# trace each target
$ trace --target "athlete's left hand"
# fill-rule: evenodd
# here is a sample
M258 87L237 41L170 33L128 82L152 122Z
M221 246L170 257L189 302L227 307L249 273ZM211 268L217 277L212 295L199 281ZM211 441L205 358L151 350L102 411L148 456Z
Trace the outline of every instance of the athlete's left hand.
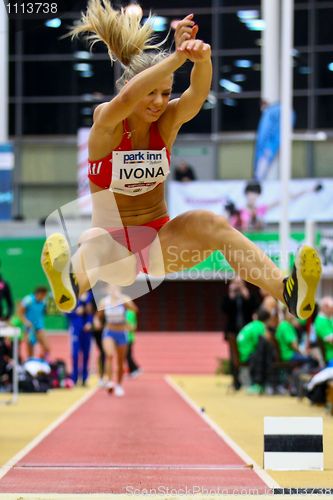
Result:
M211 56L211 49L210 45L205 43L201 40L190 39L185 41L178 47L177 51L184 53L188 59L195 63L203 62L209 60Z

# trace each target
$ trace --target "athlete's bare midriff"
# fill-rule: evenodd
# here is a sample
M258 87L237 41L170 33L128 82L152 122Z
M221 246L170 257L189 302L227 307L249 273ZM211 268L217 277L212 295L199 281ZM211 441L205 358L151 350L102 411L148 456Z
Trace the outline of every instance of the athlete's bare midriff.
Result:
M134 197L121 194L114 193L114 197L124 226L137 225L142 225L157 219L168 216L164 193L164 184L160 184L154 189L146 193ZM89 181L91 193L93 194L104 190L90 181Z
M120 332L125 331L129 328L128 327L127 323L107 323L105 329L108 330Z

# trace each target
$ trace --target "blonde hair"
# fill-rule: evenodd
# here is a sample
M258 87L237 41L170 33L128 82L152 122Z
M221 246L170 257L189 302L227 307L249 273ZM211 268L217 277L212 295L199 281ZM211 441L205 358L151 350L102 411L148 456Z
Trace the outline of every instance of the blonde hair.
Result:
M167 56L170 52L158 50L165 40L158 44L153 44L154 32L152 25L152 16L150 15L145 23L141 26L142 15L134 13L123 8L116 10L112 7L110 0L89 0L86 12L82 14L81 20L70 30L69 35L72 39L84 33L87 40L92 48L96 42L103 42L107 47L110 58L112 62L118 59L125 69L123 74L116 83L118 90L129 80L138 73L159 62ZM143 52L153 48L155 52Z

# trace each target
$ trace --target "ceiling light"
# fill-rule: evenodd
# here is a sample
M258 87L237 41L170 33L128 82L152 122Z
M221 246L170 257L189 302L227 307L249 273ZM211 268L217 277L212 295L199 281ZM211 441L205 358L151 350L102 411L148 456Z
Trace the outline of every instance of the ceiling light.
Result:
M159 32L166 31L168 19L166 17L160 16L154 16L149 19L149 21L149 22L155 32ZM149 18L146 18L142 21L146 22L148 19Z
M91 59L92 55L91 52L87 51L75 51L74 54L75 57L79 59Z
M246 79L246 75L242 74L235 74L231 76L231 80L238 83L244 82Z
M216 106L217 102L217 99L215 95L214 94L210 92L207 97L205 102L203 106L203 109L206 110L212 109Z
M220 86L224 88L228 91L236 93L240 93L242 91L242 87L231 81L226 79L221 79L219 82Z
M241 22L245 22L249 20L258 19L259 15L259 11L257 10L240 10L236 12L239 19Z
M93 71L90 70L86 71L80 72L80 76L85 78L89 78L93 76L94 75Z
M58 28L60 27L62 23L61 24L61 19L57 18L52 18L54 19L50 19L46 21L45 21L44 25L47 27L52 28Z
M223 103L227 106L234 107L238 105L237 100L229 98L227 98L223 100Z
M77 63L75 64L74 65L74 70L82 72L89 71L93 70L92 69L92 65L88 63Z
M300 66L298 69L299 74L303 75L307 75L311 74L311 69L309 67L305 66Z
M252 31L263 31L265 28L266 24L264 20L262 19L253 19L255 20L250 20L245 23L247 28Z
M142 9L140 5L136 3L130 3L129 5L125 7L125 11L127 14L134 15L140 17L142 17L143 13Z
M238 68L251 68L253 64L251 60L243 59L238 59L234 61L234 66L236 66Z
M91 107L84 107L82 108L81 109L81 114L85 116L91 116L93 112Z

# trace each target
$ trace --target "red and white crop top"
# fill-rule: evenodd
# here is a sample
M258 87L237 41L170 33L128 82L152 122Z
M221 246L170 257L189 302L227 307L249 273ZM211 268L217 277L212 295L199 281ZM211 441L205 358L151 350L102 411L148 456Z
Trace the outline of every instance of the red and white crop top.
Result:
M153 122L150 128L149 150L132 150L131 132L129 130L127 120L124 120L123 125L124 133L121 142L117 148L104 158L94 161L88 160L89 165L88 178L96 185L104 189L108 189L113 192L126 195L133 196L139 195L151 190L161 183L165 181L170 171L170 154L165 145L161 137L158 129L157 122Z

